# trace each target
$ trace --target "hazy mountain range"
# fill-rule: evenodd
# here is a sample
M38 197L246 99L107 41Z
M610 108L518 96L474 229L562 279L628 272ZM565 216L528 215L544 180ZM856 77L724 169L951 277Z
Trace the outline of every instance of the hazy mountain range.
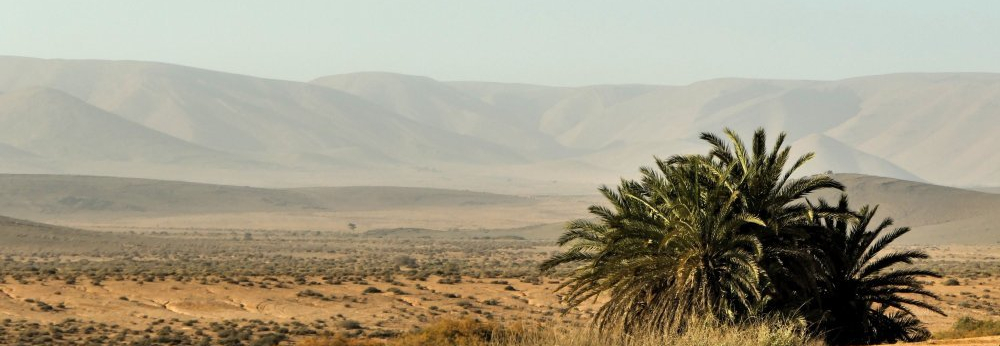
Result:
M880 75L833 81L804 81L725 79L705 81L684 86L624 85L561 87L481 82L442 82L431 78L378 72L328 76L305 82L282 81L152 62L43 59L0 56L0 173L94 174L262 186L353 185L400 185L442 187L521 193L592 192L596 185L635 175L636 167L652 163L652 156L705 152L697 133L731 127L749 137L753 129L762 125L774 134L786 130L795 152L816 151L817 157L802 173L827 171L870 174L954 186L1000 187L1000 74L941 73Z

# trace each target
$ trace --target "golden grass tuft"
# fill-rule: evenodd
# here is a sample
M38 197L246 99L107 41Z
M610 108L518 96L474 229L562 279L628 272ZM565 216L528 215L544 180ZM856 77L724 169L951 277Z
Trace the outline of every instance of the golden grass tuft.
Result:
M385 342L377 340L353 338L342 336L323 336L319 337L311 337L303 339L295 343L296 346L384 346Z

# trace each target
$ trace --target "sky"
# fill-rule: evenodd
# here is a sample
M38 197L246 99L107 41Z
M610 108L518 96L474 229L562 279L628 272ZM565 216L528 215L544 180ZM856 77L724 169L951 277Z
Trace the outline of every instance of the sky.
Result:
M574 86L596 84L644 83L681 85L708 79L728 77L831 80L857 76L903 72L1000 72L1000 0L762 1L658 1L434 0L284 1L172 0L168 1L52 0L2 1L0 13L0 54L46 58L135 60L158 61L271 78L305 81L324 75L366 71L385 71L428 76L441 80L470 80Z

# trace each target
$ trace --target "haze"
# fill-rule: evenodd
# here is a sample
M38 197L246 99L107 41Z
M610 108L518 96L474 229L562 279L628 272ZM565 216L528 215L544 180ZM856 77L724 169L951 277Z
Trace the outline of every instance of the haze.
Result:
M621 83L682 84L722 77L835 80L849 77L900 72L1000 72L1000 3L993 1L770 1L736 2L729 1L667 2L639 1L627 4L596 1L296 1L295 6L269 1L178 1L162 2L104 1L10 1L0 13L0 54L36 57L158 61L271 78L305 81L324 75L364 71L386 71L429 76L442 80L473 80L571 86Z
M1000 1L668 1L532 0L64 1L6 1L0 12L0 319L0 345L509 346L747 345L776 346L891 344L998 345L1000 335L1000 124Z

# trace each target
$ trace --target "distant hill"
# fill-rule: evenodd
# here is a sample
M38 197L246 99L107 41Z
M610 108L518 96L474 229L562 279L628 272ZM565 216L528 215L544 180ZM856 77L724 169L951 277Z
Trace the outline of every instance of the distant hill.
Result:
M59 90L149 129L211 149L254 156L259 159L280 160L283 156L307 154L347 160L400 161L517 162L518 156L503 148L474 138L438 130L402 117L364 100L336 90L303 83L273 80L152 62L81 60L49 60L0 56L0 91L10 92L39 86Z
M82 176L44 175L0 175L0 208L5 214L34 219L74 215L118 215L149 216L246 212L331 211L381 210L396 208L439 206L527 205L532 202L529 198L478 192L425 188L397 187L334 187L273 189L142 179Z
M426 77L371 72L329 76L316 79L310 83L346 92L382 106L409 119L447 131L483 139L501 145L512 148L523 155L533 156L537 158L553 158L567 155L570 151L560 145L553 139L537 129L530 119L506 112L475 97L465 93L445 83Z
M911 227L914 231L897 241L901 244L946 244L951 243L974 244L994 244L1000 242L1000 194L994 194L889 178L850 174L835 174L834 178L844 183L852 205L859 208L862 204L879 205L878 218L893 217L896 227L905 226ZM834 202L838 197L837 193L826 193L821 196Z
M460 82L450 84L500 108L514 109L537 116L539 127L570 148L590 148L592 152L644 145L654 150L627 154L635 159L625 160L619 155L603 155L618 157L622 169L647 162L651 154L668 155L688 148L671 143L686 143L703 131L718 132L724 127L733 127L747 138L757 126L763 126L773 135L780 131L788 132L791 143L810 136L820 135L843 144L848 150L829 150L818 146L818 158L828 157L827 166L815 170L869 174L885 174L899 178L917 177L937 184L1000 186L1000 152L992 149L1000 146L1000 136L993 135L1000 127L1000 74L976 73L911 73L860 77L837 81L803 81L723 79L700 82L684 86L596 86L576 88L551 88L511 84ZM856 163L879 159L881 173L860 170ZM663 146L676 148L664 153Z
M138 244L143 244L147 246L155 246L158 241L162 244L162 240L148 238L132 234L100 232L77 229L0 216L0 246L8 255L15 252L30 253L60 252L65 253L90 253L97 252L111 248L117 250Z
M973 190L990 193L999 194L1000 194L1000 187L978 187L976 188L972 188Z
M853 148L837 140L821 134L812 134L798 140L791 144L793 155L801 155L807 152L821 153L800 168L800 173L819 174L836 166L839 172L865 172L866 175L885 176L914 181L924 181L921 178L903 169L889 161Z
M652 162L652 156L705 152L705 145L696 139L700 132L732 127L746 138L761 125L773 136L784 130L797 149L817 151L817 158L800 173L834 172L868 174L954 186L1000 186L1000 138L1000 73L915 73L869 76L833 81L719 79L678 86L625 84L561 87L469 81L452 82L419 76L370 72L319 77L309 82L283 81L152 62L0 57L0 110L6 129L0 129L0 172L123 176L261 186L399 185L482 190L509 193L588 194L596 185L609 184Z
M574 218L589 217L585 209L591 204L604 202L597 196L559 197L517 196L443 189L396 187L344 187L273 189L138 179L45 175L0 175L0 208L4 214L24 219L64 221L69 220L83 224L100 224L120 219L125 230L128 225L157 224L171 219L190 220L188 226L204 226L208 220L199 219L198 214L216 219L225 218L232 227L254 228L261 219L275 220L268 225L295 224L295 217L314 219L321 225L346 225L348 220L337 221L344 212L352 218L398 217L390 227L365 227L358 231L374 236L396 236L520 237L527 239L555 239L560 233L564 222ZM859 207L863 204L880 205L878 217L894 217L897 226L910 226L914 231L899 242L907 244L1000 243L1000 195L889 178L850 174L834 174L835 178L845 184L853 206ZM529 225L517 228L475 226L485 218L513 221L498 223ZM431 224L469 225L462 231L422 226ZM810 198L835 200L840 194L830 191ZM448 222L426 223L430 218Z
M0 138L5 142L4 147L17 149L13 154L9 149L5 153L16 157L45 158L54 161L60 160L78 163L92 163L106 161L193 164L214 166L239 165L241 160L226 154L180 140L113 115L61 91L45 88L31 88L0 95ZM244 160L243 166L251 166L250 160Z

